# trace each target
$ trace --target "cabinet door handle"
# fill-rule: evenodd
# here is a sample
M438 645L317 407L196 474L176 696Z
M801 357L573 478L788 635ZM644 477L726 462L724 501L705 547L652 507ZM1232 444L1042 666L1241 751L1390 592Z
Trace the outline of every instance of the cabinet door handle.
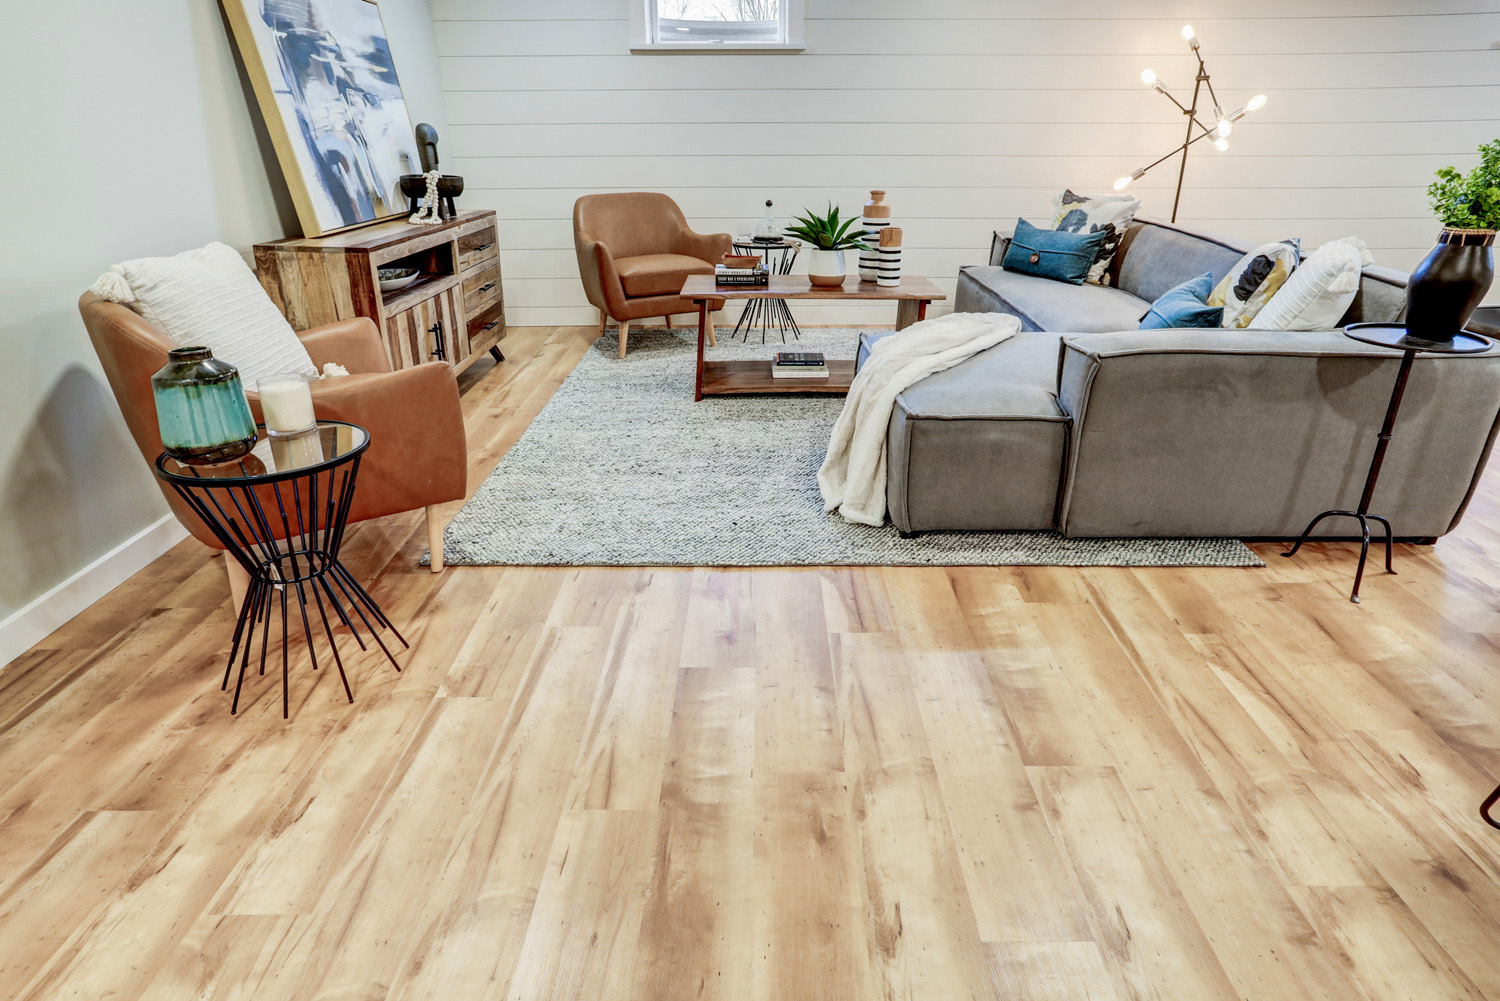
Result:
M476 294L485 292L495 287L496 282L492 281L481 286L475 290Z
M435 357L441 360L447 360L447 354L443 334L443 326L441 320L429 328L429 333L433 334L435 347L431 354Z
M492 245L489 241L472 247L470 250L471 253L477 253L489 249Z
M498 325L501 321L497 319L489 322L482 327L480 331L487 331Z

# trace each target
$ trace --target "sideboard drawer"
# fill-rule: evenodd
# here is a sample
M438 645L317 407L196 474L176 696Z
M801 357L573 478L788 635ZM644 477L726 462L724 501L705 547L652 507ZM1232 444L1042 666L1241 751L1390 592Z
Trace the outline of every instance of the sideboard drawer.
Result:
M495 228L491 226L480 230L474 233L461 236L458 241L458 248L460 256L460 271L466 271L478 264L496 258L498 254Z
M498 264L478 269L463 281L463 296L466 313L471 318L477 315L488 304L501 295L501 278Z

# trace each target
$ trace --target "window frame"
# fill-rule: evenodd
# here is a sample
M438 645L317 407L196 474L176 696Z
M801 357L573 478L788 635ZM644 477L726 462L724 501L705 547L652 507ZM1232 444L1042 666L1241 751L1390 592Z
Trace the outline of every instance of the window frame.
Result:
M688 54L717 53L797 53L805 50L804 21L805 0L782 0L786 42L695 42L685 43L663 42L656 39L656 28L658 23L657 0L627 0L630 12L631 41L630 52L641 54L683 53Z

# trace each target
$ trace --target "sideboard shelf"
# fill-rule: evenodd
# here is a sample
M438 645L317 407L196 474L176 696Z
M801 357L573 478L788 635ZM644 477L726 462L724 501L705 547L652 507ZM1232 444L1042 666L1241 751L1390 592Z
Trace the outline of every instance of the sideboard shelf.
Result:
M254 252L257 273L264 288L294 328L301 330L361 315L372 319L379 329L394 369L441 359L461 371L487 350L501 359L498 344L506 332L495 218L493 211L467 211L437 225L417 225L402 219L317 238L292 238L255 245ZM410 287L385 294L378 287L379 268L415 266L423 275Z

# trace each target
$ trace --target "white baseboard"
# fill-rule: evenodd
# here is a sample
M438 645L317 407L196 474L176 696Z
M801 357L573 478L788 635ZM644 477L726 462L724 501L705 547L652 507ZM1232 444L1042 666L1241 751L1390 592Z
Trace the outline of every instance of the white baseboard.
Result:
M188 533L170 513L150 525L0 622L0 667L4 667L186 537Z

